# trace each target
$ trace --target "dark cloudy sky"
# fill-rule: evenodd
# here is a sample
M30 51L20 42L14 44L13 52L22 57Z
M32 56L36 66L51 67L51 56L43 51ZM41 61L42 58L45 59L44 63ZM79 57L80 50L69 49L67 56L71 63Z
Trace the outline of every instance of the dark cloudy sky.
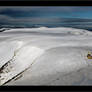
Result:
M14 7L6 7L2 6L4 7L0 7L0 25L24 25L39 24L54 24L52 23L61 24L70 24L68 23L75 25L77 24L78 26L78 22L80 25L80 23L89 25L89 27L92 23L92 8L91 6L87 7L89 6L81 7L83 6L79 7L75 7L71 6L66 7L61 6L47 7L49 6L42 7L44 6L40 7L39 6L37 7L38 6L34 7L36 6L31 7L33 6L27 7L21 7L23 6L17 7L18 6Z

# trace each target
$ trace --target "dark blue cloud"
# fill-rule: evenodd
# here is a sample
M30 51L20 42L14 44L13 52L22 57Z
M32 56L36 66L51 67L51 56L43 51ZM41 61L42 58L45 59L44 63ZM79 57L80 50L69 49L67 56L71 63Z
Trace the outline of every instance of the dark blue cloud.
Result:
M0 7L0 25L11 25L24 26L28 25L26 26L37 25L49 25L47 26L51 25L56 26L54 25L64 26L68 26L72 27L70 26L78 27L82 26L82 28L85 24L85 27L91 27L92 23L92 9L91 5L90 7L63 7L58 6L60 7L55 6L57 7L34 7L30 6L32 7Z
M5 8L1 8L0 10L0 14L9 16L14 17L20 18L23 17L31 17L29 18L38 17L59 17L70 18L74 17L72 18L92 18L92 11L91 13L92 7L7 7Z

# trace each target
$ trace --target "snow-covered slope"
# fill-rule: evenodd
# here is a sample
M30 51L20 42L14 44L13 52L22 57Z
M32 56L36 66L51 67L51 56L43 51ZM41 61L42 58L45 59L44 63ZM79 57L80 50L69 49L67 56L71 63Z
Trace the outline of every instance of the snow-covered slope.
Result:
M62 28L64 27L58 28L50 28L42 27L40 28L27 28L13 29L7 30L3 32L0 33L0 80L0 85L2 85L6 83L6 85L61 85L82 84L82 83L86 84L88 83L89 85L89 80L92 79L90 76L92 76L91 71L92 60L88 60L86 56L87 56L88 51L92 51L92 33L86 30L70 28ZM22 77L18 79L19 75L20 77L22 74Z

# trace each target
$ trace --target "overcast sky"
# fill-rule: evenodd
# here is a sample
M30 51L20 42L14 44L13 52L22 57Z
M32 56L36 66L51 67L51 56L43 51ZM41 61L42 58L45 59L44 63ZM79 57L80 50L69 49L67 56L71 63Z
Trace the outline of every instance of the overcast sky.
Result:
M83 6L79 7L75 7L69 6L67 7L63 6L65 7L61 6L57 6L51 7L53 6L49 7L48 6L42 7L44 6L40 7L39 6L37 7L33 6L32 8L32 6L28 7L21 7L23 6L17 7L18 6L14 7L6 7L2 6L4 7L0 7L0 24L17 24L32 23L40 23L38 22L42 23L40 22L44 23L44 22L46 23L55 22L57 23L58 21L63 22L63 19L68 18L73 18L88 19L92 19L92 8L91 6L87 7L88 6L82 7Z

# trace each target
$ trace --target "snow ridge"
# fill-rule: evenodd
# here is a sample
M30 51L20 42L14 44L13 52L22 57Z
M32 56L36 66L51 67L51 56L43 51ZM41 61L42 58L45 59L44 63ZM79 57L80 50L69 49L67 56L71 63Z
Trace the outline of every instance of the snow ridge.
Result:
M25 46L21 48L21 47L23 43L24 42L18 42L19 46L18 45L18 49L15 50L14 53L13 57L8 61L7 60L6 64L3 65L0 70L0 85L2 85L6 83L6 82L10 80L16 76L20 73L27 69L36 59L37 58L43 53L43 50L39 48L35 47L27 46Z

